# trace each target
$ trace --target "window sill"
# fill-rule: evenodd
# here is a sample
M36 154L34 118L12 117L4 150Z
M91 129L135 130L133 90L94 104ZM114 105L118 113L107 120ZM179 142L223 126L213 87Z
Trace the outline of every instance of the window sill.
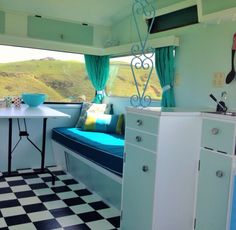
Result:
M51 108L58 109L75 109L79 108L77 109L81 108L82 104L83 103L45 103L43 104Z

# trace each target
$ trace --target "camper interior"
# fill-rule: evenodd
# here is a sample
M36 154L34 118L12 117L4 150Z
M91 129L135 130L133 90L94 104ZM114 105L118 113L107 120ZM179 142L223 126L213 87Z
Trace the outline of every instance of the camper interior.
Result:
M51 0L0 0L0 229L21 230L48 230L53 229L82 230L236 230L236 33L236 0Z

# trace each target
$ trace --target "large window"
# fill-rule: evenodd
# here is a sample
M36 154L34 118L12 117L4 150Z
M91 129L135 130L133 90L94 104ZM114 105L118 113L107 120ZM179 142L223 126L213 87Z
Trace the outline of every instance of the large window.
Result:
M108 95L111 96L118 96L129 97L135 94L136 94L136 90L134 81L130 65L133 56L125 56L127 57L111 58L110 61L110 77L108 81L106 90ZM162 91L159 80L156 73L155 67L154 66L152 73L149 84L147 89L146 94L152 97L152 99L157 100L161 100ZM148 75L149 70L147 71L140 69L135 72L136 74L138 85L141 92L142 92L146 82ZM154 64L154 57L152 57L153 62Z
M78 102L91 100L94 96L95 91L90 82L87 75L84 62L84 55L69 53L44 50L7 46L0 45L0 98L7 96L18 96L25 92L34 92L47 94L47 102Z

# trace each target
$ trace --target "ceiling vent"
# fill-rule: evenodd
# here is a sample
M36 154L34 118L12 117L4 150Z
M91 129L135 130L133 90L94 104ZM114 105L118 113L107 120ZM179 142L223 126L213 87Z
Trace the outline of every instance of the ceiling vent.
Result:
M153 25L150 31L151 35L152 34L177 28L190 25L195 24L199 22L198 18L198 14L197 5L196 5L182 9L169 13L155 17ZM153 18L151 18L147 20L148 26L149 29L150 27L152 19Z

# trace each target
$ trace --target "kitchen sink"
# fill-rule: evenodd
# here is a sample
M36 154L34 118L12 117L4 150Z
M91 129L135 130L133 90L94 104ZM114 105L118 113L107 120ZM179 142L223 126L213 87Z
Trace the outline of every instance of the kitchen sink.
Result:
M231 111L226 112L212 111L207 111L204 113L208 113L221 115L234 116L236 116L236 112L229 112Z

